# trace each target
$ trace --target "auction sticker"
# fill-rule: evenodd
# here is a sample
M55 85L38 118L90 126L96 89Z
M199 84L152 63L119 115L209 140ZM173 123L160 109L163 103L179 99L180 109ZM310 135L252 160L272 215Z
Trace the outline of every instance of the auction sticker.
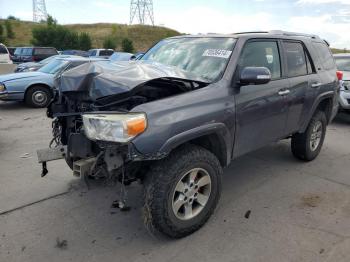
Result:
M232 51L220 49L209 49L205 50L202 56L211 57L216 57L228 59L230 56L232 52Z

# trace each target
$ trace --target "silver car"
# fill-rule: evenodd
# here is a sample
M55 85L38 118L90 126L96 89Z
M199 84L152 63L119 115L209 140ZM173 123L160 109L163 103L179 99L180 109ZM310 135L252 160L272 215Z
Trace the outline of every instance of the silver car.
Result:
M339 99L339 103L342 110L350 111L350 54L335 54L334 56L338 69L343 72L343 79L341 82Z

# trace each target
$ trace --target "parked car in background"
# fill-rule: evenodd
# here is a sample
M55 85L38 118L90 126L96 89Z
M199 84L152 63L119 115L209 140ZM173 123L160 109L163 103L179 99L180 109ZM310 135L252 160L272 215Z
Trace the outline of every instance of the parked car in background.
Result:
M109 59L112 61L127 61L131 60L131 59L134 55L132 53L122 52L114 52L110 57Z
M11 60L13 59L14 53L16 49L16 47L7 47L8 50L10 54Z
M53 60L54 59L60 57L58 58L63 58L74 57L76 56L66 55L56 55L49 57L39 62L28 62L20 64L19 64L15 70L15 73L21 72L36 71Z
M29 105L33 107L46 107L50 101L53 95L54 78L63 72L87 62L91 61L91 59L80 57L59 58L58 57L42 67L38 71L32 72L15 73L0 76L0 100L7 101L24 101Z
M72 55L85 57L89 57L89 55L87 51L77 50L63 50L65 51L61 51L60 54L63 55Z
M88 56L91 57L96 57L108 59L114 52L114 50L112 49L90 49L88 52Z
M58 55L58 53L56 49L52 47L17 47L15 51L13 58L13 62L15 63L34 62L38 62L47 58L54 55Z
M343 110L350 112L350 54L335 54L334 56L337 67L337 68L343 72L343 78L340 84L340 88L339 99L340 109Z
M10 54L7 48L4 44L0 43L0 64L10 64L14 63L12 62Z

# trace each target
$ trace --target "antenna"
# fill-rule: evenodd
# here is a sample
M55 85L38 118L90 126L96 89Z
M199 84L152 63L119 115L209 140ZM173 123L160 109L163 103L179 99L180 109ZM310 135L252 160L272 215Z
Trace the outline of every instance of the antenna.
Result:
M43 20L47 20L47 14L45 0L33 0L33 21L36 22L40 22Z
M130 24L132 24L134 20L135 16L138 21L139 24L147 24L148 20L150 20L150 23L154 26L153 4L153 0L131 0L130 7Z

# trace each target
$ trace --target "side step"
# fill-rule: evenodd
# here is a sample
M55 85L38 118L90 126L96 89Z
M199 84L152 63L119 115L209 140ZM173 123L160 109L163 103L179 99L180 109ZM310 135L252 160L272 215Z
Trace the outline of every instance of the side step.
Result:
M96 161L96 158L94 157L91 158L83 159L73 162L73 175L77 177L83 177L89 175L91 172L91 168Z

